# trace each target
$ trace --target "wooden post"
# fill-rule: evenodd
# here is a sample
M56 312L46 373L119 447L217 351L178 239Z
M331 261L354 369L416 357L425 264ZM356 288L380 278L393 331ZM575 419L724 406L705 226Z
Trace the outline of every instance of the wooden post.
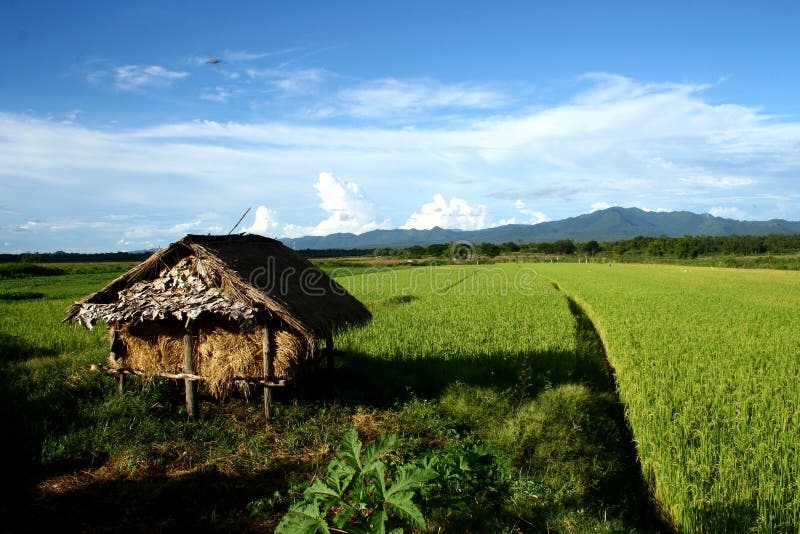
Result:
M328 371L333 371L334 367L334 343L333 336L332 332L327 335L326 339L327 359L327 365Z
M184 372L193 375L195 371L193 363L194 343L193 344L194 323L194 319L188 319L186 325L184 340ZM185 393L187 416L190 419L195 419L197 416L197 402L196 397L197 385L195 380L185 379Z
M273 366L274 356L274 345L269 325L265 323L263 334L262 346L263 362L263 367L264 381L269 382L273 381L274 370ZM264 409L267 425L272 415L272 393L270 388L265 383L264 388Z

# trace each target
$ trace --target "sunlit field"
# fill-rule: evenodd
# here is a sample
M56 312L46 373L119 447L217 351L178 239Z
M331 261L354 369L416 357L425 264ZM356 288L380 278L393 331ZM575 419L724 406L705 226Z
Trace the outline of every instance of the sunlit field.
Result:
M688 531L794 531L800 522L800 368L800 273L684 267L588 264L536 266L541 274L551 278L582 305L602 334L642 461L645 476L670 519Z

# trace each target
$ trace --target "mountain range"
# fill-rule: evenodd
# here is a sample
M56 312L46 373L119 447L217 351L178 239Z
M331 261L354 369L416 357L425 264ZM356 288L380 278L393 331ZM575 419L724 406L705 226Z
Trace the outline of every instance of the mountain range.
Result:
M686 235L703 235L707 236L789 234L800 233L800 221L790 221L779 219L764 221L743 221L684 211L662 212L647 211L637 208L612 207L574 217L535 224L512 224L477 230L460 230L435 227L427 230L407 229L375 230L356 235L351 233L337 233L325 236L306 236L298 238L281 238L285 244L297 250L310 249L349 249L398 248L464 240L475 243L532 242L551 242L563 239L571 239L577 242L585 242L590 240L609 241L633 238L637 236L663 236L676 237Z

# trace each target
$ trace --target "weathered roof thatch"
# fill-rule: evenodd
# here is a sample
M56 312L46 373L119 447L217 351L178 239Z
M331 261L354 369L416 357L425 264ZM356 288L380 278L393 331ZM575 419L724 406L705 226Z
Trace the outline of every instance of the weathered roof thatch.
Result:
M206 236L188 235L182 239L156 252L145 261L110 283L106 287L71 306L66 320L76 319L89 328L98 320L129 323L173 317L180 319L197 317L202 312L216 313L244 326L253 322L259 310L263 309L307 337L322 338L339 329L368 321L372 315L362 304L322 271L279 241L256 235Z

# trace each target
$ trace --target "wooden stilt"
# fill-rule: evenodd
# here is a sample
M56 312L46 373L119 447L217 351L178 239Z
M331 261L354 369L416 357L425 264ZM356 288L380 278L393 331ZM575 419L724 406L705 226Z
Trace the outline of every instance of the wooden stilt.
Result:
M194 374L195 372L193 361L194 344L193 340L194 326L194 319L187 319L186 328L184 338L184 372L188 374ZM195 419L198 415L196 395L197 387L196 381L187 379L185 381L185 392L187 416L190 419Z
M274 370L273 366L274 358L274 346L270 329L268 324L265 324L263 332L262 349L263 357L264 391L264 408L265 416L268 425L272 415L272 395L271 388L265 384L273 380Z
M125 376L124 374L120 374L117 379L118 383L118 392L120 396L124 396L125 382Z

